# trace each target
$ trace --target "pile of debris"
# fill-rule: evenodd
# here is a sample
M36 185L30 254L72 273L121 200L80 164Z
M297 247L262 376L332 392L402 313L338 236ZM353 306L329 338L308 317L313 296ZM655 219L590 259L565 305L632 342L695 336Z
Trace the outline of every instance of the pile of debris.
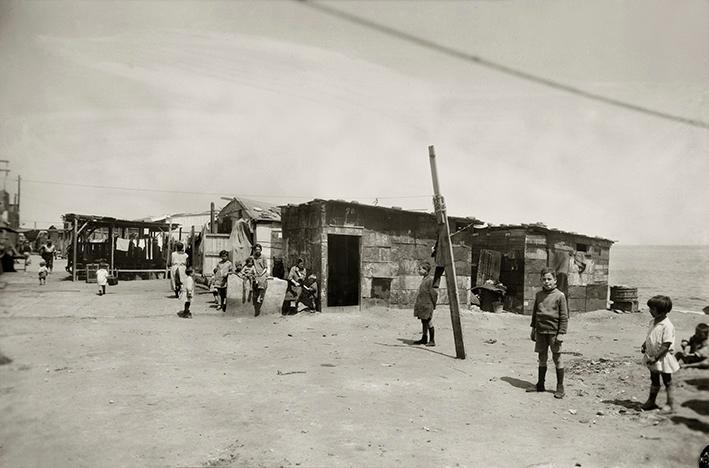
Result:
M616 360L604 358L599 358L598 360L578 359L572 359L565 365L566 371L569 374L577 375L598 374L607 374L619 367L628 366L632 365L633 363L627 360Z

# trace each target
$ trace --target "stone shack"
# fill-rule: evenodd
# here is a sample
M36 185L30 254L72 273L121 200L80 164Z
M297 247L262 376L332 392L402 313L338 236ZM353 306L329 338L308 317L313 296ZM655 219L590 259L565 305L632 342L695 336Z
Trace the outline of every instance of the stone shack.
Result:
M570 312L584 312L607 308L609 262L612 240L548 228L544 224L499 225L477 230L472 235L472 275L475 285L482 285L486 280L501 281L507 288L504 310L531 315L536 292L540 290L540 273L543 267L553 267L557 273L558 286L566 295Z
M307 271L317 275L321 296L321 306L332 307L359 306L413 307L421 277L417 274L420 261L433 261L431 255L438 229L434 214L341 201L314 200L306 204L282 206L282 228L287 271L299 256L304 259ZM461 305L469 302L471 263L471 230L465 228L476 222L471 218L449 218L451 231L462 229L454 238L454 255ZM440 303L448 303L444 277L441 282Z

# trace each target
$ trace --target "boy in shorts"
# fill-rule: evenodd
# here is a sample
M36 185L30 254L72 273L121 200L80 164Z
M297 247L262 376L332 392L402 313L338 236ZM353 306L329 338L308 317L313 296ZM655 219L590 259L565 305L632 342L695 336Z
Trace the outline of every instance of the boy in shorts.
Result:
M551 349L553 361L556 369L557 385L554 397L561 400L565 395L563 383L564 375L564 370L561 358L561 349L567 329L568 319L568 310L565 295L556 288L556 272L550 268L544 268L541 272L542 291L537 292L533 309L531 325L532 329L530 337L535 343L535 350L538 354L538 380L535 387L527 390L529 392L545 392L545 377L547 368L548 350Z

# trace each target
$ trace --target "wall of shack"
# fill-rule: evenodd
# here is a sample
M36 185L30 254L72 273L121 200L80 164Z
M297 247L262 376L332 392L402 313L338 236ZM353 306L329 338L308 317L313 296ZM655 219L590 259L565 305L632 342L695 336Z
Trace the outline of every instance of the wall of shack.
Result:
M576 234L553 231L533 231L523 228L476 231L473 235L471 275L473 279L484 279L478 273L482 250L490 250L500 252L501 256L499 279L507 288L504 308L509 311L531 315L536 293L541 289L540 274L542 268L549 266L563 272L559 279L560 289L566 294L570 311L581 312L603 309L607 307L609 255L612 242Z
M328 270L328 235L350 235L360 237L360 306L365 307L379 306L412 308L421 279L418 273L418 264L423 261L433 262L431 252L436 240L438 227L432 214L380 208L343 202L317 201L304 205L284 207L282 217L283 235L288 269L299 256L305 258L306 268L317 275L320 283L322 303L327 306ZM470 274L470 238L467 232L454 237L454 257L461 305L469 304ZM444 276L441 282L440 303L447 303L448 299Z

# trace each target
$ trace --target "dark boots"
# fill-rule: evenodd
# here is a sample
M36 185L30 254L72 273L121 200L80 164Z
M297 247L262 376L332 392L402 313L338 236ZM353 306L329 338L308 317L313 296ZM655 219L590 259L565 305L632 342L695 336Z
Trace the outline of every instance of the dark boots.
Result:
M527 389L527 392L545 392L545 378L547 367L538 367L538 381L534 388Z
M430 327L429 330L430 339L429 340L425 345L431 347L436 346L435 341L435 336L434 327Z
M657 396L660 390L660 386L652 385L650 388L650 393L648 399L641 407L641 409L646 411L656 409L658 408L656 401ZM670 399L670 395L668 392L668 400Z
M563 382L564 380L564 368L557 368L556 370L557 382L557 386L556 391L553 396L558 399L564 398L565 394Z
M427 331L425 328L422 334L422 338L419 340L413 342L413 344L418 345L424 345L428 343L428 338Z
M428 323L426 320L422 320L422 338L419 340L413 342L413 344L418 345L424 345L428 343Z

